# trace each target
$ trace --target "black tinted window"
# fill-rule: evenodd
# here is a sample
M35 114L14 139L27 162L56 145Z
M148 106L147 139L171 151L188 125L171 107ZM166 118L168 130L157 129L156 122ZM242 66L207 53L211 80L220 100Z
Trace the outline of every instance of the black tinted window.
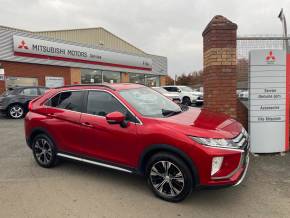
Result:
M178 90L178 88L176 87L162 87L165 89L170 92L177 92Z
M61 108L69 110L81 112L82 100L82 92L80 91L70 91L66 92L63 92L53 97L48 103L49 106L54 107Z
M100 116L105 116L109 113L113 112L118 111L122 113L126 116L126 119L133 122L137 122L136 118L118 101L115 97L108 93L100 91L89 91L88 96L87 109L87 113Z

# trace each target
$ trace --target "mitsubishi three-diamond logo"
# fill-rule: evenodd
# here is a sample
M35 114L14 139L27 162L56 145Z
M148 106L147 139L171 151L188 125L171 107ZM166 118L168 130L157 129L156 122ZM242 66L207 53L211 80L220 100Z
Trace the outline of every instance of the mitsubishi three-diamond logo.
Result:
M19 49L29 49L24 40L22 40L18 46Z
M269 64L274 64L276 60L276 58L271 50L268 55L266 57L266 62Z

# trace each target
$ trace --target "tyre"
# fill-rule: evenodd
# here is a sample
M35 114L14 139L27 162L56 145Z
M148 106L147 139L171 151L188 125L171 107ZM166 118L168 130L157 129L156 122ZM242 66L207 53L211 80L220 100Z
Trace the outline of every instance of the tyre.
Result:
M182 104L188 106L192 105L191 104L191 101L189 97L183 97Z
M151 189L156 196L164 200L172 202L179 202L185 199L192 191L194 183L193 182L193 176L190 170L183 160L176 156L170 153L163 152L155 154L151 157L147 164L146 169L146 176L148 184Z
M9 106L8 111L8 116L13 119L20 119L24 117L24 107L22 105L18 104L14 104L14 105Z
M32 149L34 157L36 161L41 167L48 168L55 166L57 163L58 162L57 151L55 144L53 142L47 135L43 134L40 134L35 137L34 138L32 144Z

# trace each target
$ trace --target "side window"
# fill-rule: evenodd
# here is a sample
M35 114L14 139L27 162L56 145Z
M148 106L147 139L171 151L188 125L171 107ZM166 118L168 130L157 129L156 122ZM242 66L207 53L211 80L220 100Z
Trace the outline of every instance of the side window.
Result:
M48 105L52 107L62 108L63 109L70 110L74 111L81 112L82 100L82 92L80 91L66 91L68 92L63 92L51 98L47 104Z
M163 87L164 89L170 92L171 91L171 87Z
M122 113L126 116L126 120L134 122L138 122L134 116L113 96L110 94L106 92L100 91L89 91L88 95L87 104L87 113L94 115L102 116L106 116L109 113L113 112L118 111Z
M170 92L177 92L178 90L178 88L176 87L165 87L163 88Z
M37 88L26 88L21 91L21 95L30 96L38 96L38 93Z
M171 92L178 92L178 88L176 87L171 87Z

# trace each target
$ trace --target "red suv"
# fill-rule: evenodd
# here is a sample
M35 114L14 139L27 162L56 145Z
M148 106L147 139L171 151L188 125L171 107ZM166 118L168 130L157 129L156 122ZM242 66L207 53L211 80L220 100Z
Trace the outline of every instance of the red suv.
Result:
M27 143L32 150L36 161L41 166L46 168L54 166L61 157L84 162L130 173L140 174L145 176L150 187L157 196L165 200L176 202L180 201L190 194L193 188L208 186L229 186L239 184L243 179L247 170L249 157L249 146L247 133L241 124L225 115L213 113L204 110L178 105L153 89L137 84L105 84L100 85L90 85L70 86L53 89L42 96L32 101L29 106L29 112L25 118L25 130Z

